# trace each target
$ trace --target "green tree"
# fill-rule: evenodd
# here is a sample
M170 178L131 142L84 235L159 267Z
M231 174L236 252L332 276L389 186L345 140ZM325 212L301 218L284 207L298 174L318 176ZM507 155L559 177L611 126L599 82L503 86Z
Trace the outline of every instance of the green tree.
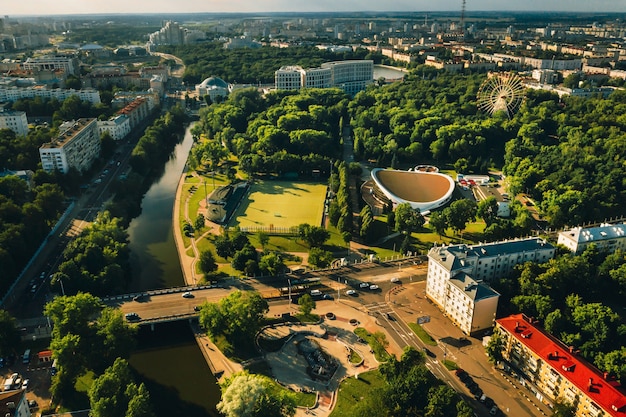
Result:
M259 231L258 234L258 239L263 251L265 251L265 247L269 241L270 238L268 234L262 231Z
M503 359L503 351L505 346L505 342L502 335L498 330L499 329L494 329L490 339L485 349L488 357L490 361L496 364L500 363Z
M269 275L274 276L280 274L284 272L286 268L281 256L274 252L267 254L263 255L260 259L258 265L261 270L265 272Z
M20 345L20 334L16 327L15 319L5 310L0 310L0 356L5 357L19 349Z
M320 268L324 268L329 267L333 259L333 256L331 252L318 248L314 247L310 249L309 254L308 263L316 267Z
M304 239L310 247L314 248L315 247L320 247L330 238L330 234L327 230L322 227L318 226L310 226L307 231Z
M570 403L559 398L553 405L551 417L576 417L576 408Z
M316 307L316 303L313 299L310 294L305 294L298 298L298 305L300 306L300 310L303 315L308 316L311 312Z
M259 375L252 375L244 371L234 375L221 385L222 391L222 399L217 405L217 409L227 417L267 417L271 416L280 417L292 417L295 413L295 398L294 394L272 389L271 384L267 377Z
M257 261L258 254L255 248L252 245L248 244L236 252L233 257L231 264L234 268L240 271L243 271L248 261L251 260Z
M455 200L449 207L444 210L448 224L458 233L465 229L467 223L475 219L476 213L476 202L466 199Z
M199 261L200 261L199 267L201 272L206 275L210 274L214 272L219 268L215 260L215 257L213 253L210 249L208 249L201 252Z
M201 212L196 218L193 225L196 230L200 230L204 228L205 226L205 218L203 214Z
M215 337L223 335L232 343L250 343L260 327L264 317L269 309L267 302L259 293L250 291L236 291L219 301L219 303L210 303L201 309L199 319L200 323L210 336Z
M395 230L406 234L410 234L420 229L425 224L425 219L418 210L413 209L409 203L401 203L396 207L395 214Z
M436 212L431 213L429 221L430 225L439 236L440 238L444 235L446 230L448 226L447 216L443 214L443 213L439 211L434 211Z
M498 202L494 196L490 196L485 199L480 201L477 205L477 216L482 218L485 222L487 226L492 224L497 221L498 206Z

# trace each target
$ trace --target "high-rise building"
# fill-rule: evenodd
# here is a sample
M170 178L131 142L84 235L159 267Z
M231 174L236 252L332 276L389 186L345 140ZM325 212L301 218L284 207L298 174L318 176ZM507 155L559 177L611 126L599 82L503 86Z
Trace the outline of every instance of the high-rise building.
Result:
M88 170L99 155L100 151L100 136L96 118L84 118L76 121L71 121L63 123L59 128L59 134L56 139L41 146L39 150L43 170L47 172L52 172L57 170L63 173L67 173L71 167L81 172Z

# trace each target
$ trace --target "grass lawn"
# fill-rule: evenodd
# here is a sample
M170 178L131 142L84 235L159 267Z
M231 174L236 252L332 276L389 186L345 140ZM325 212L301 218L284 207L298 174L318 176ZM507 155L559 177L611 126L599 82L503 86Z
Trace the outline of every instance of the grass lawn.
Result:
M77 392L82 392L87 394L96 377L94 371L89 371L76 379L75 388Z
M341 417L349 414L356 404L369 395L374 390L384 386L385 382L382 376L378 370L373 370L358 375L358 379L353 377L344 379L339 386L337 402L330 416L333 417Z
M322 219L326 189L326 184L283 181L256 181L251 187L248 195L242 199L240 206L235 213L229 226L250 227L290 227L305 223L313 225L319 225Z
M437 342L424 330L422 326L416 323L408 323L409 326L414 333L426 344L432 346L437 346Z

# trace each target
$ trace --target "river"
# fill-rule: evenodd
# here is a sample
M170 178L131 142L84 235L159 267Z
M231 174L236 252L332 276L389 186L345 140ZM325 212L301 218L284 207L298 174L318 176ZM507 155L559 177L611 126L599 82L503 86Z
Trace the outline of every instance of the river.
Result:
M178 322L170 324L158 325L153 332L147 325L139 331L139 348L131 355L130 364L138 373L149 389L156 415L160 417L182 415L198 417L219 416L214 407L219 400L220 392L216 381L204 359L187 322ZM193 140L188 125L183 141L176 146L169 161L165 165L163 175L155 181L143 198L141 215L131 221L128 231L129 235L133 276L131 291L136 291L184 285L184 281L174 240L172 225L172 215L176 189L184 168Z

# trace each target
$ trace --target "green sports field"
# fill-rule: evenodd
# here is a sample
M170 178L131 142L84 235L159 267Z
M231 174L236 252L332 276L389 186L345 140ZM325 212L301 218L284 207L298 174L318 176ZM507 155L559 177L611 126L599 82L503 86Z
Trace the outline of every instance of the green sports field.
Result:
M320 225L323 215L325 195L327 186L323 184L283 181L255 181L237 209L229 225L231 227L238 226L242 228L267 227L282 228L296 226L303 223L314 225Z

